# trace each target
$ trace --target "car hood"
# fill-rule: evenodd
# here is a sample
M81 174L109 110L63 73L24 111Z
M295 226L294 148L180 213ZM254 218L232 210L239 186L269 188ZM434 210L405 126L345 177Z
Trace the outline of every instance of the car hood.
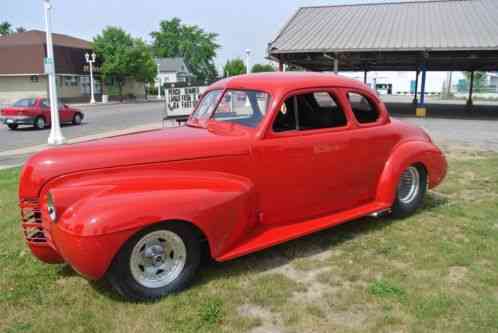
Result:
M26 163L21 174L19 194L21 198L35 198L43 185L49 180L55 177L71 173L106 168L195 159L249 154L249 133L245 131L232 131L209 130L204 128L180 127L174 128L148 131L124 135L76 144L71 144L45 150L32 156Z

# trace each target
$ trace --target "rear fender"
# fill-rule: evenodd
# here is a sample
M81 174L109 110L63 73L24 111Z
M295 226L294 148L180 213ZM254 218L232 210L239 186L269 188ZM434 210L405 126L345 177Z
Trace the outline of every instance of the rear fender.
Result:
M446 160L440 149L430 142L420 141L411 141L402 143L395 147L388 160L382 173L378 184L376 196L376 201L387 206L392 205L395 199L399 179L401 175L410 165L417 164L423 165L427 171L429 188L433 188L441 183L446 174L447 166Z

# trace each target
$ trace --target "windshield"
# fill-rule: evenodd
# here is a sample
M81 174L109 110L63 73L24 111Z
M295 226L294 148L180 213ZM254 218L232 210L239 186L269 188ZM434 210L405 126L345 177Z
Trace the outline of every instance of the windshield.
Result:
M21 99L17 101L12 105L15 107L30 107L34 106L35 102L35 99L33 98L30 98L26 99Z
M219 90L213 90L204 95L202 99L196 109L192 115L192 118L197 119L205 119L209 118L212 113L218 102L219 97L223 91Z
M227 90L224 95L213 114L212 119L224 122L233 122L245 126L254 128L257 127L267 112L269 97L267 93L257 91L241 90Z

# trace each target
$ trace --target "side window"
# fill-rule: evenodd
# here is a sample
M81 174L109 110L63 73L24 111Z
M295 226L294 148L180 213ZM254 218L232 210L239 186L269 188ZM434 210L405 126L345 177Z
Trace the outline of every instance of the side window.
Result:
M344 111L339 106L331 95L327 92L316 92L312 93L297 95L298 117L298 126L300 130L308 130L330 128L342 127L347 125L347 120Z
M273 125L273 131L278 132L297 129L303 131L317 129L342 127L347 125L347 119L344 112L331 95L327 92L314 92L312 93L302 94L290 97L286 100L276 118Z
M348 98L351 105L352 110L358 122L362 124L371 123L376 122L379 118L379 113L376 108L370 100L366 97L358 93L350 92L348 94Z
M273 126L273 132L281 132L293 130L297 130L296 115L296 100L295 95L286 99L282 105L274 121Z
M47 99L42 99L41 102L41 106L44 108L50 108L50 105Z

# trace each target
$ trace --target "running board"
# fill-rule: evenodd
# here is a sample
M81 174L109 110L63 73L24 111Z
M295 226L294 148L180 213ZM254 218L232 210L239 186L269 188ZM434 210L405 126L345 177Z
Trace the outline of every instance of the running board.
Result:
M377 203L371 203L350 210L298 223L283 225L261 225L254 230L243 242L216 259L218 261L226 261L232 259L254 252L265 249L278 244L307 235L362 217L372 214L388 210L391 208Z

